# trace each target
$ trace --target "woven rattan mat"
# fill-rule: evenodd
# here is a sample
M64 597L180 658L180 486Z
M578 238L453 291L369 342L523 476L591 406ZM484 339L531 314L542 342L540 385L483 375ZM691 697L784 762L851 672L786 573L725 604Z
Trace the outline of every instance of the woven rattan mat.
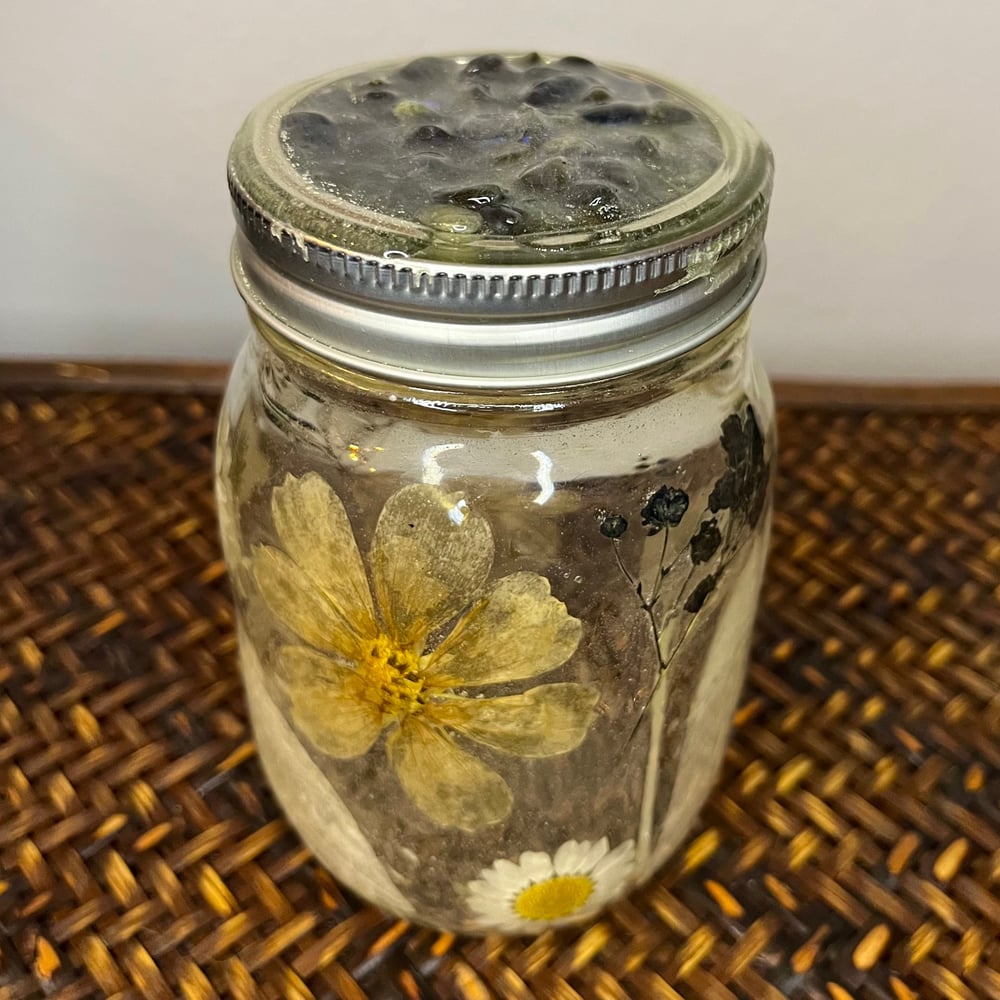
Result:
M774 548L751 674L721 783L697 832L658 880L587 927L530 940L458 940L387 919L342 891L313 861L276 809L255 759L235 664L230 604L214 528L210 467L215 397L6 388L0 399L0 999L106 997L569 998L1000 998L1000 412L840 411L805 405L783 411Z

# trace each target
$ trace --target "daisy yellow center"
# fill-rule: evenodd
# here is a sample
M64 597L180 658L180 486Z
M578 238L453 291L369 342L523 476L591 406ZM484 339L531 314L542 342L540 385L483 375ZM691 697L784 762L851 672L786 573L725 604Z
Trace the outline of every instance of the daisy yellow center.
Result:
M593 880L585 875L559 875L531 885L521 891L514 900L514 911L523 919L535 921L547 921L569 916L577 912L591 896L594 886Z
M398 648L388 637L380 635L372 643L361 665L367 695L376 703L384 715L400 718L407 716L423 704L424 681L419 675L419 657L411 651Z

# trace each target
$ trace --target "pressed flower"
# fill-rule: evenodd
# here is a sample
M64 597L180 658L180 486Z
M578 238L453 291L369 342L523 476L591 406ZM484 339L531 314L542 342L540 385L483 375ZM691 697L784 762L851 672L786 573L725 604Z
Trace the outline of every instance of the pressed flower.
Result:
M286 645L277 652L280 672L288 691L294 723L318 750L343 760L367 753L387 729L386 754L408 796L425 815L438 824L470 831L503 820L511 810L512 792L502 777L454 740L454 733L497 751L524 757L546 757L568 752L581 744L593 718L597 695L593 687L578 683L545 684L502 697L467 697L455 690L532 679L560 667L572 656L580 640L581 625L551 593L547 579L530 572L515 573L486 586L495 553L491 529L460 497L430 485L407 486L389 498L378 519L368 562L371 584L342 501L320 475L311 472L300 478L290 476L272 493L272 513L280 547L259 544L253 552L253 571L259 590L278 618L307 645ZM428 640L452 624L447 636L433 647Z
M610 539L617 539L622 537L628 529L628 522L626 518L619 514L612 514L605 517L600 525L600 530L601 534Z
M692 563L696 565L706 562L713 557L718 550L722 542L722 536L715 517L701 523L698 530L692 538L689 546Z
M694 587L684 603L684 610L694 615L701 610L710 595L715 589L718 581L716 574L708 574Z
M612 898L620 892L632 875L635 862L634 842L629 839L610 851L608 837L596 842L571 840L563 843L553 855L543 852L523 852L516 863L505 859L498 860L467 885L467 905L476 917L481 929L497 929L506 933L538 933L547 927L576 921L595 914Z
M753 407L748 405L744 416L733 413L723 422L720 440L726 455L726 470L716 484L709 499L709 508L713 514L729 508L741 516L751 528L755 526L763 510L769 477L769 465L765 459L765 442Z
M689 505L689 498L686 492L680 489L664 485L651 495L640 512L643 526L649 526L649 534L655 534L664 528L675 527L679 525Z

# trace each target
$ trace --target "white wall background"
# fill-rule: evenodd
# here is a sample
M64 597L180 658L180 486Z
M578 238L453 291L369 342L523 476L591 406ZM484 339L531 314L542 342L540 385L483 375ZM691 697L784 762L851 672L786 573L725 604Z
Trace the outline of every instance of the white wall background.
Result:
M223 169L229 140L250 105L286 83L359 61L433 51L538 48L634 63L684 79L743 111L774 146L778 168L769 239L770 273L755 313L756 343L774 374L827 378L996 380L1000 378L1000 248L1000 128L1000 5L990 0L840 0L836 3L773 0L696 2L583 0L376 0L177 0L157 4L122 0L36 0L5 4L0 40L0 355L227 359L244 336L243 311L228 278L227 253L232 230Z

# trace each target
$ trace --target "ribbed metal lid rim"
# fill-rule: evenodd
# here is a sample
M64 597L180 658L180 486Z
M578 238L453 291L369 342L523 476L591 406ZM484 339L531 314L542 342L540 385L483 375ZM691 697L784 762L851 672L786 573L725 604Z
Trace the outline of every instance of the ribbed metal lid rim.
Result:
M588 266L585 260L550 265L488 265L479 270L468 265L411 258L396 259L347 251L291 229L279 219L270 217L252 200L230 172L229 186L236 217L261 253L264 249L268 233L274 241L273 263L286 270L291 258L300 277L312 271L339 284L346 294L381 293L402 304L407 300L454 302L484 301L524 305L528 310L553 299L574 300L574 308L587 309L587 298L616 292L640 298L665 292L699 275L698 270L721 259L728 252L748 242L756 226L762 234L768 207L767 191L759 193L747 209L694 239L647 249L620 258L605 258Z

